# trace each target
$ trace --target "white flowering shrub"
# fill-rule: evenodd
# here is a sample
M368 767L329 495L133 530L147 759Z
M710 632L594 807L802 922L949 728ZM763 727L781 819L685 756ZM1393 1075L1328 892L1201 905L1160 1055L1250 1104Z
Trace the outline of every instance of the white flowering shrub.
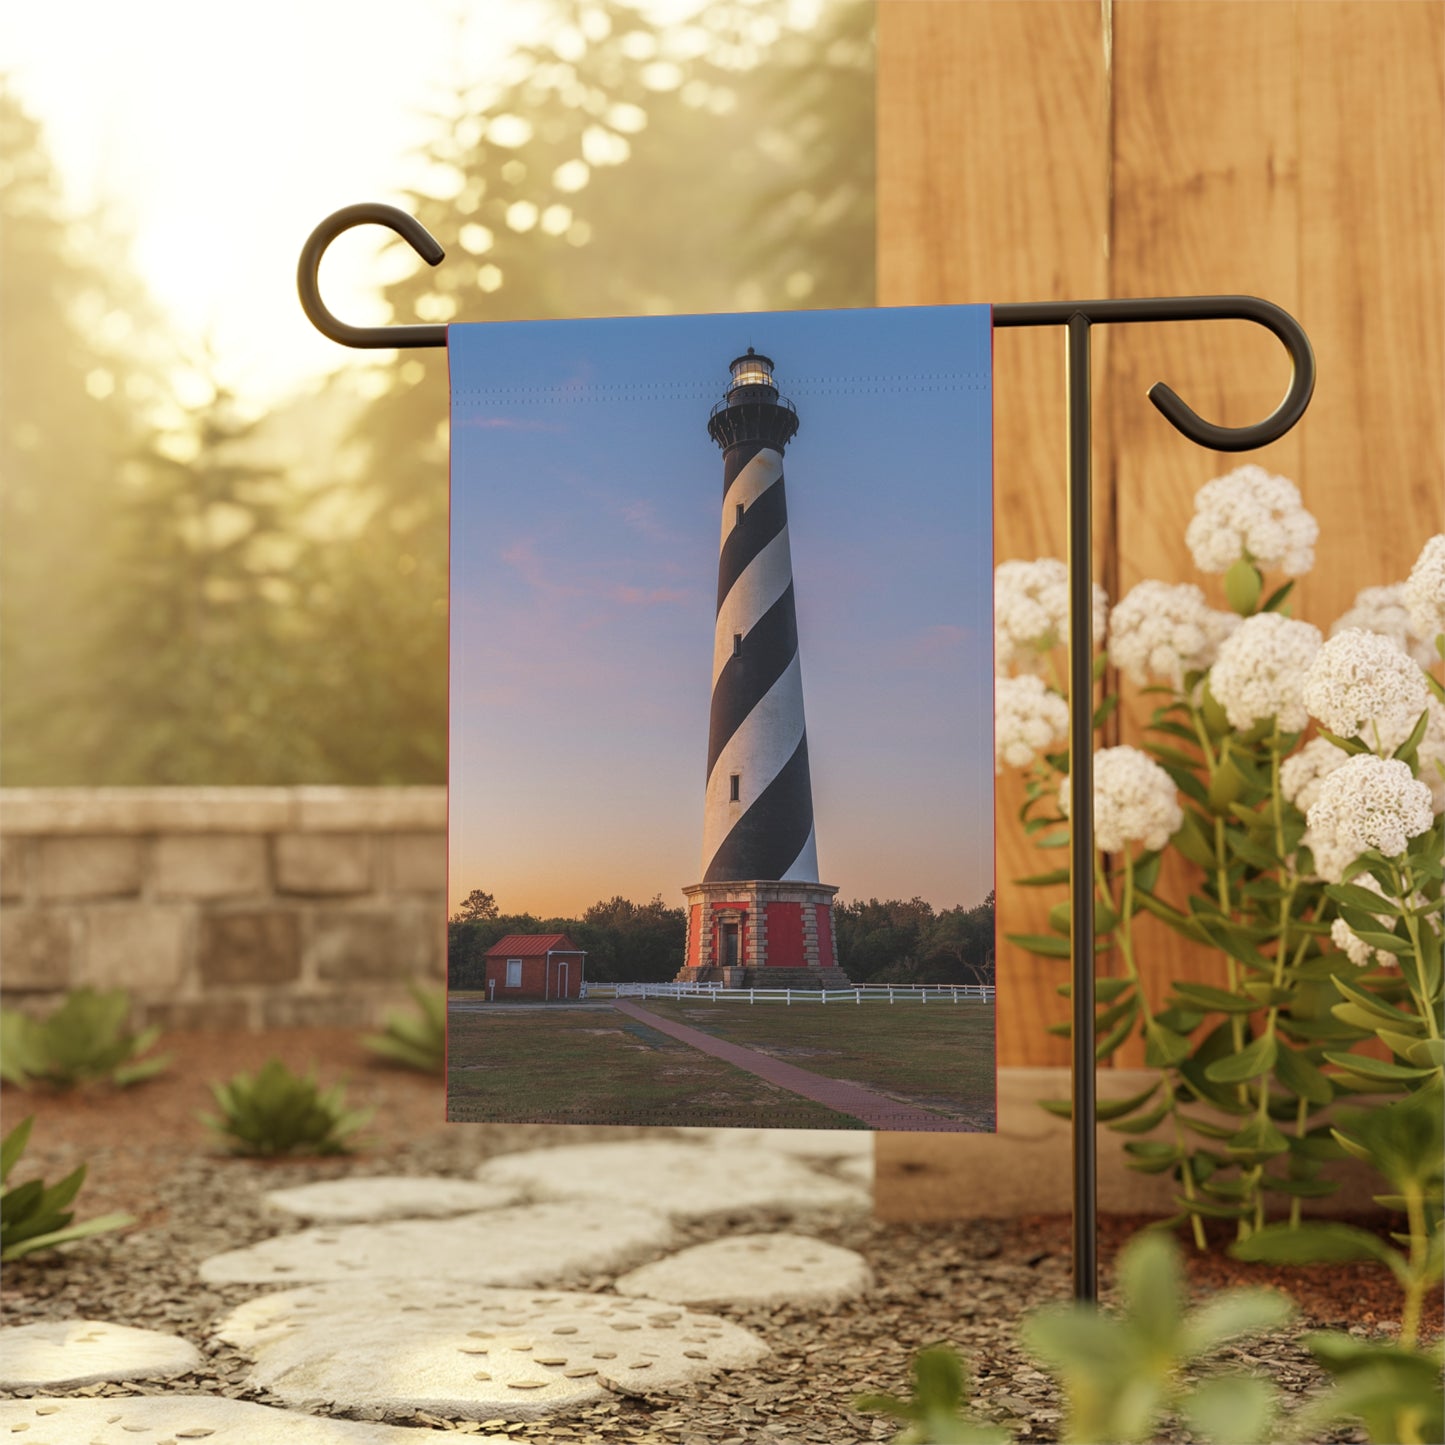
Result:
M1297 733L1309 722L1303 695L1306 674L1323 642L1319 630L1307 622L1295 621L1271 611L1249 617L1219 647L1217 660L1209 674L1209 689L1224 710L1230 726L1243 732L1271 719L1282 732Z
M1095 928L1107 976L1096 979L1096 1053L1104 1060L1137 1033L1161 1083L1111 1114L1137 1169L1171 1173L1201 1249L1204 1218L1233 1220L1241 1241L1259 1234L1276 1204L1297 1227L1303 1197L1329 1192L1316 1112L1353 1092L1445 1090L1445 986L1442 982L1442 855L1445 851L1445 692L1445 533L1427 542L1406 582L1362 589L1326 639L1313 623L1289 616L1290 580L1265 587L1268 570L1294 577L1310 569L1319 529L1290 481L1248 465L1201 487L1185 538L1200 570L1221 575L1229 612L1215 610L1198 584L1144 579L1107 616L1108 655L1094 657L1096 688L1108 663L1155 704L1138 743L1104 747L1094 755ZM1068 712L1058 649L1067 641L1067 584L1062 562L1007 562L997 569L996 766L1025 770L1024 828L1042 849L1069 843ZM1143 912L1215 953L1219 974L1209 982L1179 981L1154 998L1135 960L1135 924ZM1050 959L1071 957L1069 903L1050 909L1048 934L1009 934L1014 943ZM1172 850L1188 869L1177 898L1164 896L1162 858ZM1054 888L1070 881L1066 865L1018 881ZM1119 700L1107 692L1088 699L1097 730ZM1354 1049L1370 1036L1388 1046L1388 1061ZM1106 633L1097 588L1093 626L1096 649ZM1138 1138L1169 1118L1171 1133Z
M1417 634L1412 625L1410 611L1405 598L1405 584L1397 583L1386 586L1365 587L1358 592L1351 607L1330 626L1331 637L1349 628L1357 628L1389 637L1422 668L1429 668L1435 660L1436 652L1432 641Z
M1289 576L1304 575L1314 566L1313 548L1319 531L1315 518L1304 508L1296 484L1249 463L1202 486L1195 497L1195 514L1187 526L1184 538L1197 567L1204 573L1222 573L1241 561L1263 570L1279 569Z
M1120 746L1097 751L1094 758L1094 818L1096 847L1105 854L1123 853L1134 843L1148 850L1162 850L1183 821L1176 785L1162 767L1137 748ZM1065 774L1059 785L1059 805L1065 819L1070 815L1069 777Z
M1027 767L1039 757L1067 741L1069 725L1068 705L1058 693L1050 691L1039 676L1026 674L1015 678L997 678L995 682L995 738L996 772L1004 765L1019 768Z
M1109 662L1139 686L1161 680L1180 690L1186 673L1204 670L1214 662L1218 646L1240 624L1237 615L1209 608L1201 588L1193 584L1168 584L1148 579L1136 585L1109 613Z
M1041 558L1034 561L1008 561L995 568L994 604L995 622L995 669L997 674L1045 672L1054 649L1068 644L1068 571L1065 563L1055 558ZM1103 642L1106 627L1108 598L1103 589L1094 583L1092 614L1093 641L1096 646Z
M1402 594L1408 613L1411 630L1419 637L1435 642L1438 651L1445 657L1445 646L1440 642L1445 630L1445 534L1437 534L1427 541L1402 588Z

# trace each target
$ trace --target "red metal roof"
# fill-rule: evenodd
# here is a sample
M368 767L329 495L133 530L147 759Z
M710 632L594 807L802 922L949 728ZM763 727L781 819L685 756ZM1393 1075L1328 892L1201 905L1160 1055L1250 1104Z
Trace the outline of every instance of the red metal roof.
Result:
M485 957L501 956L520 957L545 955L549 951L581 952L564 933L548 934L513 934L505 936L487 950Z

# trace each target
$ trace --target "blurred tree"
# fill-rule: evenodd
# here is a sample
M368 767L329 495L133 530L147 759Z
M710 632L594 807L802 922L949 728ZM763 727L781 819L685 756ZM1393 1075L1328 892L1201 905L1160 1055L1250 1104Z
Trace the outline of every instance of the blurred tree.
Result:
M937 913L922 899L839 903L834 906L839 963L854 982L993 984L994 980L994 896L992 890L983 902L967 909L960 906Z
M786 0L710 4L685 26L655 27L623 0L554 0L544 40L517 53L499 85L455 88L405 205L449 251L441 267L428 269L398 240L387 247L401 274L382 293L398 323L745 309L782 305L859 306L873 300L872 3L833 0L818 27L790 28ZM353 491L360 525L322 558L308 585L333 646L325 665L351 684L329 689L324 703L330 777L355 782L439 782L446 774L447 365L444 352L413 350L382 367L355 436L366 461Z
M107 253L95 222L69 217L39 127L0 78L0 470L0 780L11 785L61 784L89 780L104 704L89 672L99 624L114 598L117 535L126 502L121 462L150 433L144 412L159 390L156 372L124 349L143 313L143 301L113 243Z
M283 474L254 460L255 422L240 415L233 395L208 377L204 362L187 377L196 400L130 462L127 506L117 548L118 574L101 629L92 671L106 700L100 741L106 782L118 784L248 784L304 782L325 771L326 739L304 725L307 699L316 682L305 665L311 628L293 574L304 545L296 534L297 500Z

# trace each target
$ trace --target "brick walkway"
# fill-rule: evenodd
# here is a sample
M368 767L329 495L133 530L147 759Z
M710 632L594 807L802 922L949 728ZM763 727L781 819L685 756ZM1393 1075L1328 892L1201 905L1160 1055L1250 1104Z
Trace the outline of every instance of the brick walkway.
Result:
M636 1004L619 1000L613 1002L614 1009L690 1046L789 1091L860 1120L870 1128L879 1130L967 1132L966 1124L917 1107L898 1102L872 1090L796 1067L751 1048L721 1040L707 1033L661 1017Z

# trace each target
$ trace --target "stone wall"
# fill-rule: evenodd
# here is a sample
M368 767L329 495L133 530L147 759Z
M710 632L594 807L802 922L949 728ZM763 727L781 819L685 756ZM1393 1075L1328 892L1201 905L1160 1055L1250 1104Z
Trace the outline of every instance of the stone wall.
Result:
M127 988L136 1000L136 1020L174 1028L250 1028L372 1024L406 996L406 980L445 978L446 797L444 788L236 788L0 789L0 978L7 1006L43 1012L73 987Z

